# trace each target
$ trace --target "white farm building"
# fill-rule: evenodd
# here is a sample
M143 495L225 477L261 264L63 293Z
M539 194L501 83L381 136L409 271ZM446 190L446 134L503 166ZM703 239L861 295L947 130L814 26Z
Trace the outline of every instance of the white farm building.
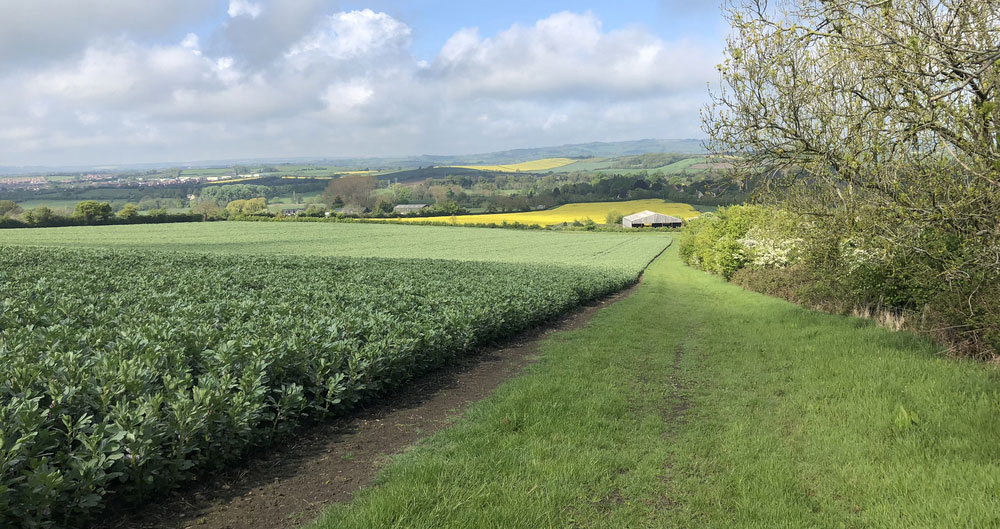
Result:
M428 207L428 204L399 204L394 207L393 212L400 214L409 214L418 212L424 208Z
M623 217L622 225L626 228L639 227L681 227L683 223L682 219L675 217L647 210Z

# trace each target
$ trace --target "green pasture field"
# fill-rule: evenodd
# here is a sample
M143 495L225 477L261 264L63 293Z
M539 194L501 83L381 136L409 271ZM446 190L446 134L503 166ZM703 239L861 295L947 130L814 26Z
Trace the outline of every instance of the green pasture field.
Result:
M687 158L660 168L655 169L665 173L666 174L675 174L687 172L691 166L709 161L709 158L705 157L693 157L691 158Z
M671 238L661 233L626 234L622 233L531 231L428 226L405 226L390 224L286 222L215 222L105 226L94 226L0 230L0 245L19 245L192 251L244 255L254 254L449 259L471 261L641 267L666 246Z
M702 157L689 158L664 166L646 169L634 168L615 168L609 167L613 162L613 160L605 159L598 161L581 161L552 170L555 172L591 171L609 174L633 174L642 172L653 173L658 171L667 174L673 174L694 173L703 172L704 170L690 169L691 166L701 163L705 163L710 158Z
M865 320L819 313L744 290L681 264L673 248L649 267L636 294L598 313L584 329L553 334L542 343L540 362L468 411L455 425L396 457L379 472L374 485L358 494L353 502L331 507L310 529L359 528L579 527L622 528L831 528L1000 528L999 373L997 367L944 357L937 346L912 334L887 331Z
M268 199L269 205L294 205L299 206L307 204L309 202L315 202L320 200L322 196L322 192L302 193L295 192L295 198L299 200L296 202L292 202L292 194L282 195Z
M18 205L25 210L29 210L33 208L45 206L54 210L64 209L69 211L73 211L75 207L80 200L29 200L18 202Z
M606 168L611 162L609 159L603 158L594 158L592 159L587 159L576 162L560 167L552 169L545 172L561 173L583 171L594 171Z
M704 172L706 170L690 169L691 166L707 162L709 159L705 157L694 157L681 160L672 164L655 168L645 169L631 168L623 169L607 168L599 171L612 174L631 174L643 172L651 173L660 172L669 175L690 174Z

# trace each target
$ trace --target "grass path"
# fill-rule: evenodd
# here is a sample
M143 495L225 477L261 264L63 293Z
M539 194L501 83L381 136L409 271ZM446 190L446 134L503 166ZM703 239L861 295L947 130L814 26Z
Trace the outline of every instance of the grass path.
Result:
M368 527L484 528L599 527L915 528L1000 526L1000 378L995 368L937 357L934 345L907 334L891 333L862 321L806 311L782 301L753 294L681 265L673 248L651 266L636 294L601 312L583 329L553 335L544 345L542 361L474 407L454 425L387 464L374 486L349 503L332 508L311 528Z

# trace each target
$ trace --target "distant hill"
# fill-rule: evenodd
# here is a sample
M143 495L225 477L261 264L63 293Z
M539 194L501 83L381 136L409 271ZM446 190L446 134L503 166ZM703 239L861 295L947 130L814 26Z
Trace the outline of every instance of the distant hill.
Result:
M549 158L585 158L598 157L605 158L654 153L707 154L700 139L645 139L620 142L596 142L544 147L515 149L503 151L465 155L423 155L411 157L377 158L340 158L319 160L315 162L342 166L375 167L386 169L393 168L401 169L432 166L477 165L488 165L511 164Z
M673 140L651 139L619 142L596 142L580 144L573 144L551 147L529 148L517 149L477 155L461 157L470 161L480 161L484 163L513 163L519 161L543 158L555 158L559 157L576 158L599 157L613 157L654 153L663 153L700 154L707 153L702 144L702 140L692 139Z
M654 153L702 154L707 152L699 139L644 139L640 140L617 142L596 142L545 147L525 148L469 155L422 155L416 156L339 158L319 157L284 157L183 162L174 162L88 166L0 166L0 175L40 174L66 172L116 172L178 168L230 167L236 165L281 164L322 164L379 168L396 168L400 169L448 165L481 165L510 164L546 158L563 158L613 157Z

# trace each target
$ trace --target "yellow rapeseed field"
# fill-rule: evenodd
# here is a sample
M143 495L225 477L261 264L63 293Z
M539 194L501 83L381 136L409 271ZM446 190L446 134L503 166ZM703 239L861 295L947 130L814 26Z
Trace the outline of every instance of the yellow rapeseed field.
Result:
M425 217L409 217L398 219L407 222L418 222L425 221L464 224L515 223L549 226L564 223L570 223L576 220L583 222L589 218L599 224L605 223L607 214L613 211L626 215L648 210L685 219L697 217L700 213L690 205L681 203L671 203L658 199L639 200L616 202L576 203L568 204L549 210L529 212L473 215Z
M451 167L489 171L516 172L545 171L565 166L574 163L579 160L567 158L548 158L514 164L500 165L483 165L451 166Z

